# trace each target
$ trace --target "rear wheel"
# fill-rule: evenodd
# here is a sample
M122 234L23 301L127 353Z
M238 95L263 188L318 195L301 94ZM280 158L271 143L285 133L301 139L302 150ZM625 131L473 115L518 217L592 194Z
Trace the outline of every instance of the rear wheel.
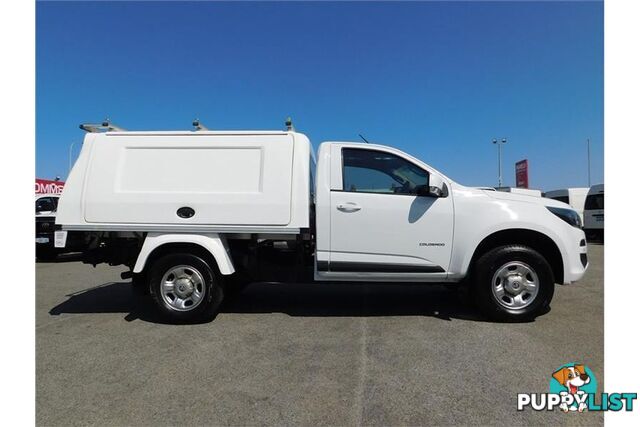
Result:
M169 320L181 322L193 322L212 320L217 313L223 298L222 278L215 265L211 266L206 261L199 257L191 254L170 254L159 258L153 265L149 273L149 286L155 302L162 314Z
M529 320L544 312L548 308L553 296L555 283L552 270L545 258L536 251L528 247L520 245L510 245L492 249L477 260L474 271L474 286L475 300L481 311L492 319L500 321L522 321Z

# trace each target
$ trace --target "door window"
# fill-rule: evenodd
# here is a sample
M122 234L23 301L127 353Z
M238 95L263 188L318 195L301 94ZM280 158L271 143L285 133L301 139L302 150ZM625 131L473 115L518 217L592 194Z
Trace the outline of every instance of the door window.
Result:
M418 186L425 186L428 182L428 172L408 161L396 155L380 151L355 148L342 148L343 166L343 191L352 192L391 194L416 195Z

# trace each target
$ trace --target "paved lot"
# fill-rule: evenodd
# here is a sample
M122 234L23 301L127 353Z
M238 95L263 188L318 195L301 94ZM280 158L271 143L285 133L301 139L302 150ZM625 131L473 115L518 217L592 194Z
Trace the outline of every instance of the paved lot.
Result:
M516 412L517 392L547 392L551 372L564 363L580 360L593 370L603 391L603 246L589 246L591 266L583 281L570 286L557 286L551 312L528 324L497 324L484 321L448 291L440 287L393 285L251 285L242 295L227 305L213 322L200 325L168 325L160 322L149 303L136 297L118 275L124 269L101 266L95 269L70 259L37 265L37 425L133 425L150 424L173 425L193 424L238 425L272 424L305 425L330 424L336 425L531 424L602 424L601 414Z

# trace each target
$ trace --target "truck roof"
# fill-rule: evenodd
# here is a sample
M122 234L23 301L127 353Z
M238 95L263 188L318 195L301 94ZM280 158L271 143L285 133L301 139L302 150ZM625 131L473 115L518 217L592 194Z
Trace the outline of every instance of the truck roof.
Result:
M138 136L161 135L182 135L180 136L191 135L195 136L202 135L279 135L294 134L297 132L266 130L231 130L225 131L199 130L197 131L181 130L175 131L114 131L104 132L104 135L109 136Z

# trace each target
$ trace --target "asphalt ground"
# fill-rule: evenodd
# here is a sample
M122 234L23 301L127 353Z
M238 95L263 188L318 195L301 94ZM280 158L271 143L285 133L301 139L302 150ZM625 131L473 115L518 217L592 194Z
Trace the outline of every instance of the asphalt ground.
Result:
M557 285L550 312L529 323L501 324L485 321L455 294L441 286L314 284L254 284L226 305L213 322L196 325L169 325L159 320L150 301L133 293L130 284L120 279L122 268L102 266L94 268L67 257L53 263L36 263L36 413L38 425L371 425L478 425L603 424L602 413L517 412L517 392L547 393L552 372L567 362L580 362L589 366L597 378L599 391L603 392L603 246L589 245L590 267L581 282L566 286Z

